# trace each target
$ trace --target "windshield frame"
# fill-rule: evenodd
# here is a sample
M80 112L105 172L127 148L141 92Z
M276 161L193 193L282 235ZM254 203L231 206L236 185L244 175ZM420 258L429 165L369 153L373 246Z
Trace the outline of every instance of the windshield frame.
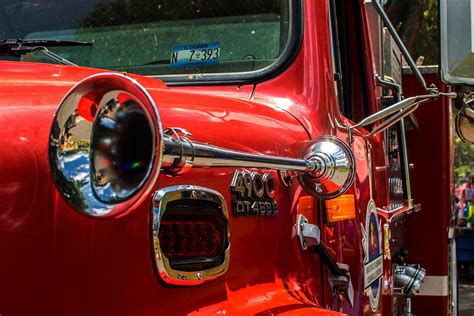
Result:
M146 75L146 77L154 78L162 80L169 86L182 86L205 85L224 85L247 84L254 84L262 82L272 78L280 74L291 64L298 54L301 48L303 38L304 22L304 0L289 0L289 19L288 38L285 47L279 57L274 62L267 66L256 70L240 72L196 74L189 73L172 75Z

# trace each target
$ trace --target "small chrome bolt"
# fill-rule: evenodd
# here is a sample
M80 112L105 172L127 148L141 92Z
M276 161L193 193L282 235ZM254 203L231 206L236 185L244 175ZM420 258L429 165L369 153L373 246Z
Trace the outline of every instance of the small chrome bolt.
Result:
M196 277L197 280L202 280L202 276L201 273L196 273L195 277Z

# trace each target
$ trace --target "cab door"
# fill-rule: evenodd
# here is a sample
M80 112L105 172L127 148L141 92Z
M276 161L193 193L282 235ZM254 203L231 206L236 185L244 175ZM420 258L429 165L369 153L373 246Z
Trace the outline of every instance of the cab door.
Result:
M356 315L382 312L383 262L383 231L377 209L386 203L386 186L383 174L377 174L377 167L385 165L385 154L383 134L368 137L369 129L357 128L349 132L348 128L378 110L377 100L378 94L375 85L375 72L371 55L368 34L363 31L367 29L367 18L364 5L357 1L329 0L335 86L337 97L337 107L334 111L338 137L348 142L355 156L356 172L354 184L350 190L336 199L320 202L323 240L338 263L348 264L356 300L351 304L345 295L335 293L330 287L326 292L325 301L330 303L335 310ZM328 288L331 283L331 275L326 273Z

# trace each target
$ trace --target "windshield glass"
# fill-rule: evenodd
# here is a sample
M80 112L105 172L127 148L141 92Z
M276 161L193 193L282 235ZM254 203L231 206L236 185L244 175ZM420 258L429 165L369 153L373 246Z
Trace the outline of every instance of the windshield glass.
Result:
M146 75L198 74L246 72L263 68L271 64L280 56L288 40L289 0L83 0L0 0L0 39L48 39L92 42L93 46L59 47L48 47L51 51L78 65L124 71ZM36 52L19 56L0 56L0 59L16 59L54 63L56 61Z

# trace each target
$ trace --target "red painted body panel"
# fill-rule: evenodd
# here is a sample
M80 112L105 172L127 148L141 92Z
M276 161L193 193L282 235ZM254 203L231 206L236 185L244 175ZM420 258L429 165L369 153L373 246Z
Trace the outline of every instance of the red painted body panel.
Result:
M177 315L197 311L205 306L216 305L228 310L245 310L245 301L255 299L254 285L267 284L263 289L269 293L283 293L261 307L272 308L287 302L295 302L285 288L299 288L298 297L305 298L301 306L313 307L321 304L322 296L319 266L313 255L301 252L295 239L291 238L295 209L291 203L299 192L291 192L278 185L276 197L281 211L277 218L231 218L231 267L223 278L196 288L165 288L157 279L153 271L150 240L150 205L149 201L127 216L113 220L97 220L77 214L61 199L52 185L47 154L47 141L54 112L64 93L76 82L94 71L77 68L39 65L2 63L1 81L5 83L0 89L1 101L0 120L3 128L2 149L10 148L1 157L3 166L8 166L1 176L2 201L9 201L1 216L1 248L5 257L1 265L2 283L1 298L10 303L4 306L4 312L26 314L33 310L61 314L146 314L158 311ZM243 100L198 94L193 96L187 92L172 91L156 80L139 79L148 89L158 104L164 126L180 126L193 132L193 139L233 149L251 152L295 157L299 155L303 143L308 140L307 134L297 120L278 108ZM195 170L182 177L160 176L157 188L178 184L192 184L205 186L220 191L229 201L230 195L229 185L234 170ZM241 304L223 304L233 292L238 292ZM32 305L21 304L25 296L32 297ZM250 309L255 312L260 308L258 304ZM15 77L15 73L21 73L23 78ZM63 304L53 304L59 298ZM38 76L35 67L42 69ZM255 137L255 130L259 130L259 137ZM48 77L54 80L48 85Z
M12 202L2 219L3 235L0 241L7 259L3 262L5 291L1 296L9 302L4 312L28 313L34 305L35 310L72 314L110 313L117 314L164 312L182 314L224 301L230 293L237 291L242 301L255 299L254 290L247 294L245 288L254 284L269 283L268 290L286 292L285 287L272 284L282 278L287 286L302 288L299 298L307 296L305 305L321 304L319 268L312 254L299 253L298 244L291 237L294 210L290 204L292 193L286 190L277 196L282 211L277 219L238 218L232 224L232 264L224 279L199 287L200 296L195 295L195 289L165 289L156 279L152 267L149 239L149 203L144 205L122 219L99 221L78 215L61 200L51 185L47 156L47 140L53 114L64 93L77 81L92 72L69 68L64 77L74 79L66 82L60 74L50 87L46 79L35 77L38 87L31 81L22 86L17 83L35 75L33 65L25 64L16 65L5 63L2 79L9 88L1 91L2 99L9 101L2 104L1 118L5 135L3 148L13 148L12 155L2 155L4 165L10 168L2 175L2 187L11 188L14 179L22 191L7 191L4 200ZM284 112L265 105L204 95L192 96L185 93L170 92L154 80L152 86L146 85L159 104L164 126L180 126L193 131L195 139L234 149L278 155L297 156L307 136L298 122ZM232 170L208 171L200 170L181 178L160 177L159 187L181 183L189 183L208 186L221 192L228 198ZM62 67L37 65L45 78L63 71ZM186 299L187 304L162 304L177 295ZM32 305L21 305L24 295L34 297ZM221 129L224 121L228 135L221 137ZM20 151L13 147L15 138L20 142ZM12 73L23 73L25 79L15 78ZM260 138L254 138L256 129L261 129ZM13 88L7 81L11 77L17 87ZM63 305L53 304L58 298L62 298ZM31 153L27 150L30 144L35 147ZM234 305L226 304L227 308L232 311ZM25 97L25 89L32 92ZM22 288L22 295L14 290ZM38 263L31 258L41 258ZM268 306L278 307L278 302ZM151 80L140 80L147 84Z
M441 99L422 106L415 114L418 124L418 129L407 133L410 158L410 162L415 163L412 172L413 193L422 207L422 211L412 215L407 220L407 231L406 235L410 261L420 264L425 267L429 276L448 276L449 269L448 244L449 240L448 233L451 223L453 182L453 148L452 105L449 100ZM418 314L441 315L447 315L451 308L447 296L418 296L413 299L413 311ZM418 94L422 91L413 76L405 76L404 83L408 96ZM428 84L434 83L445 92L447 87L440 81L438 74L430 74L424 76ZM423 227L422 234L419 227Z

